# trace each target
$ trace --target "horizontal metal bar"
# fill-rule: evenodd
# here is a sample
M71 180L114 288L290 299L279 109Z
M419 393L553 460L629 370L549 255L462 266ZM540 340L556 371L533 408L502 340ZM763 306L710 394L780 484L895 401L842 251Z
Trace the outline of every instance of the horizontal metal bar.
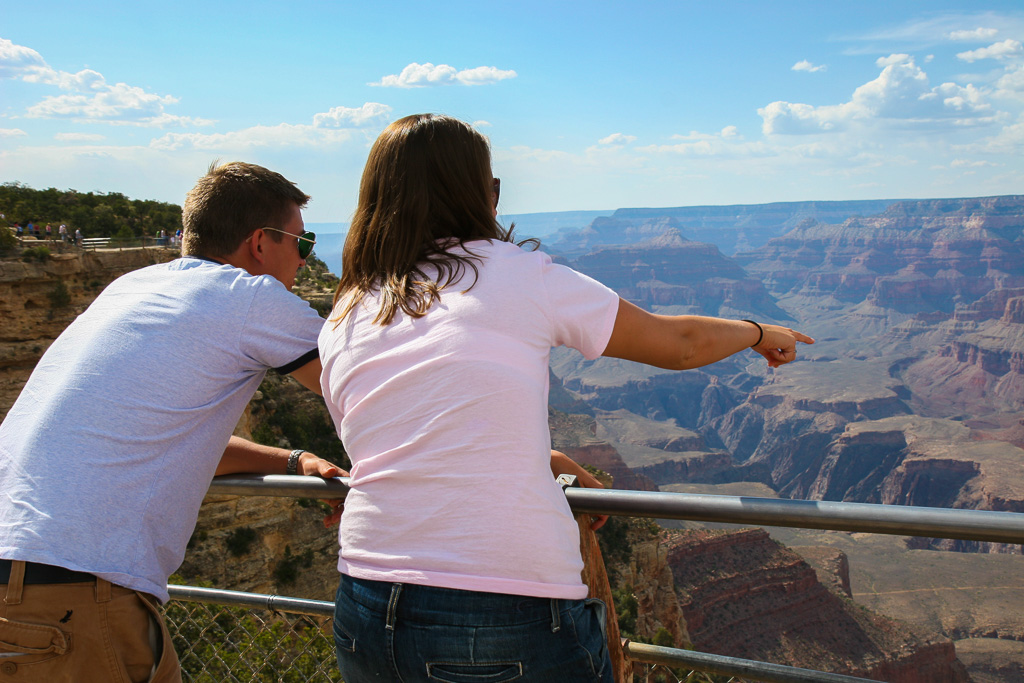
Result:
M576 512L766 526L776 526L960 539L1024 545L1024 514L1020 513L820 501L777 499L699 494L568 488L565 492L571 508ZM214 478L210 493L331 499L343 499L348 491L348 477L325 480L316 477L276 475L233 475Z
M1020 513L838 502L672 493L569 488L565 493L574 512L774 526L962 539L1020 544L1024 544L1024 514Z
M334 603L300 598L225 590L193 586L167 585L171 600L227 605L240 607L265 609L272 611L334 617Z
M799 668L781 665L639 643L628 642L623 645L624 654L632 661L659 664L671 667L683 667L708 673L740 677L768 683L862 683L873 680L845 675Z
M209 493L236 495L246 495L276 497L303 497L327 499L343 499L347 496L349 478L338 477L327 480L313 476L275 475L227 475L214 478L209 489Z

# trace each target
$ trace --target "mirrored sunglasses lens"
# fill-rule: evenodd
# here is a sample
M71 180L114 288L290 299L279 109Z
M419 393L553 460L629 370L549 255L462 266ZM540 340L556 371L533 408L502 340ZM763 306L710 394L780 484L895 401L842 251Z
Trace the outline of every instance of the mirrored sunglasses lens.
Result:
M308 257L311 253L313 251L315 239L315 234L311 232L304 232L301 237L305 239L298 239L299 252L300 257L304 259Z

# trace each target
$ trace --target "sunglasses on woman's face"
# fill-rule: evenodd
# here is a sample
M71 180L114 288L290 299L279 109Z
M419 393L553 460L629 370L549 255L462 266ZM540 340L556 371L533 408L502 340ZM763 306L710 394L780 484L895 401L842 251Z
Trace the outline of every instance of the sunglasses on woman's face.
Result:
M310 255L316 242L315 239L315 233L309 231L305 231L299 236L284 230L268 227L262 229L281 233L297 239L298 241L298 251L301 259L305 259Z
M497 207L500 195L500 178L493 178L492 192L494 208L496 209Z

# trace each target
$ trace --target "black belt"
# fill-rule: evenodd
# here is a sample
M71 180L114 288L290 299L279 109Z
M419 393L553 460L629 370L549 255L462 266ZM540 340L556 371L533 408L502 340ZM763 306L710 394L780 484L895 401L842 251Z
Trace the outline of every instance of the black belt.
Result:
M92 582L96 581L96 576L89 573L70 570L62 567L30 562L25 562L24 584L55 584ZM12 568L13 560L0 559L0 584L8 584Z

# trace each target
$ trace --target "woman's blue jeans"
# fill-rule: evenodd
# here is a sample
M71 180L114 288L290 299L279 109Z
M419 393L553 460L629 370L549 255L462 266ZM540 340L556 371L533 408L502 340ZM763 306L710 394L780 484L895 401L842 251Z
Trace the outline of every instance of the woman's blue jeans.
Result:
M334 635L340 672L346 683L374 681L473 683L502 683L506 681L614 682L604 629L605 604L598 600L562 600L469 591L356 579L343 574L336 596Z

